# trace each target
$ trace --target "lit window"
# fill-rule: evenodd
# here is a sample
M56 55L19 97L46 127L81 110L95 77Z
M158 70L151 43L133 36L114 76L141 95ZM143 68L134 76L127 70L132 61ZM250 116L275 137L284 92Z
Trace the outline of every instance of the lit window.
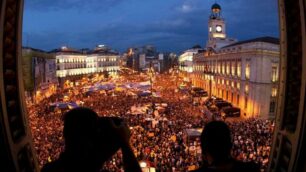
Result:
M235 62L233 60L231 63L231 75L234 76L235 76Z
M231 83L232 88L234 88L234 84L235 84L233 80Z
M241 77L241 61L238 61L237 64L237 76L240 77Z
M226 63L224 63L226 62L222 63L222 74L225 74L225 69Z
M278 80L278 69L277 64L274 64L272 67L272 82L277 82Z
M237 82L237 89L240 90L240 83Z
M245 86L245 93L248 94L249 92L249 85L247 83Z
M278 96L277 95L277 88L273 87L275 88L272 88L271 96L274 97Z
M230 62L227 62L226 65L226 74L229 75L230 73Z
M245 73L245 77L246 79L250 79L250 63L248 60L246 63Z

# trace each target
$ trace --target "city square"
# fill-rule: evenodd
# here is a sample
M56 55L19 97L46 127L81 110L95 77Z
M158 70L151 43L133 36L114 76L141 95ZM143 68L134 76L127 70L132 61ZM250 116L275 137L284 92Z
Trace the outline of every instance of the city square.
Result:
M284 1L246 0L227 1L217 0L176 0L136 1L106 0L46 0L42 1L2 0L0 4L0 142L0 171L7 172L151 172L295 172L306 171L306 114L305 107L306 67L305 0Z
M207 123L211 120L208 115L204 113L206 107L203 103L195 104L193 100L198 100L190 94L191 87L174 71L163 74L138 73L132 70L123 68L119 76L106 78L101 74L94 75L88 78L67 82L63 89L59 89L56 93L49 97L42 100L36 104L33 104L28 107L30 124L39 161L41 166L56 159L63 150L64 143L62 134L63 124L63 113L76 106L82 106L91 108L101 116L114 116L123 118L129 126L131 131L131 144L138 161L145 162L158 171L186 171L198 168L201 164L201 152L200 147L199 134L190 140L186 139L193 136L185 132L189 129L200 130ZM273 121L266 120L255 118L251 118L246 120L231 118L225 119L233 132L234 149L232 153L237 159L245 161L254 161L260 164L262 169L266 168L268 161L271 145L274 123ZM122 167L122 160L119 152L103 167L111 171L119 171ZM150 80L152 80L152 87Z

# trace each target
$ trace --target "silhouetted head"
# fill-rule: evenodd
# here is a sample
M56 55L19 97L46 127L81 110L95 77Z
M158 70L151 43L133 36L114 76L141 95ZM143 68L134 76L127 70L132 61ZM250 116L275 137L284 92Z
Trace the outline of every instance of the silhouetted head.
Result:
M96 136L97 132L97 126L98 116L93 110L86 108L76 108L67 112L64 116L64 128L63 132L65 140L65 146L68 147L73 146L78 142L89 141L93 141Z
M116 152L119 148L116 143L116 135L111 129L111 124L110 120L113 118L100 118L92 109L80 107L75 109L71 110L64 115L64 130L63 132L65 140L65 152L69 159L77 163L81 162L85 165L89 165L95 168L98 168Z
M202 151L204 155L210 155L212 158L214 162L222 161L229 158L230 156L230 152L232 147L232 143L231 134L230 130L226 123L225 123L221 121L212 121L205 126L203 131L201 135L201 145Z

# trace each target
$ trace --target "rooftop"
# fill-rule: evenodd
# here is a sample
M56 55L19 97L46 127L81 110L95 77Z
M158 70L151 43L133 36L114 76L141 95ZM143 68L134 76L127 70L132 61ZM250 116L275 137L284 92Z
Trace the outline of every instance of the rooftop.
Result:
M223 48L221 49L226 48L239 45L247 43L258 42L263 42L275 44L279 44L279 40L278 38L266 36L267 37L261 37L247 40L241 41L228 45L224 47L221 47Z

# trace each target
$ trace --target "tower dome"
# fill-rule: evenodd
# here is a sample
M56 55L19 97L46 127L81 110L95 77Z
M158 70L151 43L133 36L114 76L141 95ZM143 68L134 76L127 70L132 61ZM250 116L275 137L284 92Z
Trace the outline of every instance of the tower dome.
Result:
M221 10L221 6L219 4L215 3L216 4L213 4L211 8L214 13L219 13Z

